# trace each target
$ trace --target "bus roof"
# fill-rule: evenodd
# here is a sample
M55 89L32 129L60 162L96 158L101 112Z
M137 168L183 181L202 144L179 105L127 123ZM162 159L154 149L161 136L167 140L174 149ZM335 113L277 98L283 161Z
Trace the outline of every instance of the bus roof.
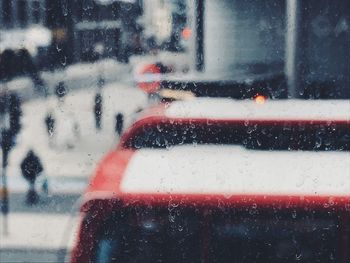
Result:
M155 118L160 119L198 120L205 119L216 120L239 121L304 121L309 122L318 121L330 123L335 122L350 124L350 100L271 100L266 100L258 102L254 100L238 100L215 98L196 98L183 101L175 101L168 104L162 104L149 108L139 115L138 121Z
M337 197L350 206L350 156L348 152L334 151L267 151L249 150L236 145L185 145L169 147L171 149L131 149L127 147L119 147L104 159L100 165L87 193L93 196L107 193L107 196L122 197L130 196L139 200L148 200L144 195L149 196L153 200L160 200L160 195L165 200L179 196L199 196L198 200L203 201L203 196L246 196L257 196L261 202L261 197L268 196L266 200L279 202L280 197L293 197L299 202L301 197L317 198L318 202L323 202L330 197ZM329 122L338 121L347 126L350 122L350 101L267 101L263 104L258 104L251 100L243 101L237 101L225 99L195 99L188 101L181 101L156 106L145 111L140 118L124 135L121 140L121 144L134 136L147 123L156 124L163 121L171 123L172 119L193 121L202 119L225 120L241 120L278 121L291 120L311 122L316 121Z
M350 157L348 152L335 152L263 151L248 150L242 147L229 145L224 146L212 145L188 145L184 146L176 146L166 150L142 149L136 152L126 169L119 189L124 193L151 194L182 194L227 195L268 195L329 196L350 196Z
M85 198L86 202L90 200L124 200L131 204L137 202L167 203L171 201L178 201L184 204L215 204L219 201L229 205L249 205L256 204L265 205L300 206L335 206L350 209L350 157L348 152L278 151L266 151L248 150L239 146L201 145L183 145L172 147L168 149L148 149L134 150L126 149L114 151L107 155L98 168L96 174L89 185Z
M218 99L201 98L189 101L174 101L165 111L165 116L170 118L213 119L225 119L230 120L234 119L255 120L300 120L343 121L350 122L350 100L330 100L326 101L294 100L268 100L258 103L252 100L247 100L239 101L228 99Z

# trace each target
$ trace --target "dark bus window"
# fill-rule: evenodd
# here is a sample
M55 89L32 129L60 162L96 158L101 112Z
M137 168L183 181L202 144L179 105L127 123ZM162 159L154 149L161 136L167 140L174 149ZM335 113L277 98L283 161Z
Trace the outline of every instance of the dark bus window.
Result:
M121 211L102 224L95 252L95 258L97 262L109 263L116 262L203 262L204 257L209 262L227 263L236 262L299 262L318 263L339 262L342 247L339 241L344 238L340 221L335 213L306 212L301 210L234 209L226 208L221 210L217 209L207 209L205 213L201 209L175 208L169 212L168 209L160 209L136 208L125 211Z
M234 144L241 145L249 149L264 150L294 150L317 151L350 151L350 135L348 125L344 124L327 124L322 125L310 124L265 124L261 123L231 124L226 123L216 124L210 124L209 120L207 125L199 124L171 124L145 125L141 131L125 143L125 147L137 148L161 148L184 144Z

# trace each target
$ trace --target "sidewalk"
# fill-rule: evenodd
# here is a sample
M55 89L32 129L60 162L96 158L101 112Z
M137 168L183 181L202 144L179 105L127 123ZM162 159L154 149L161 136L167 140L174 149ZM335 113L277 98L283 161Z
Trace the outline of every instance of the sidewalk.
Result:
M8 218L9 231L9 235L5 237L1 235L0 261L6 263L28 262L33 263L42 262L49 263L66 262L69 257L70 252L73 246L78 229L79 223L79 218L76 213L71 215L65 214L51 214L29 213L11 213ZM58 261L59 255L62 259L62 255L65 260ZM1 216L0 223L2 224L2 218Z
M3 218L0 214L1 233L0 234L0 262L8 263L17 262L53 262L57 262L58 253L68 253L72 249L79 224L79 209L81 189L70 189L71 193L62 192L55 188L53 194L45 197L41 192L39 202L34 206L29 206L25 205L25 191L16 193L11 192L9 197L10 203L10 212L8 216L8 236L3 235Z
M77 213L79 205L79 199L85 188L97 164L104 154L116 146L118 139L114 131L114 119L117 112L125 113L126 126L132 121L134 112L139 108L147 104L147 96L138 89L131 86L116 82L107 85L102 89L103 106L102 130L96 133L92 109L96 88L75 90L69 93L62 104L58 107L56 98L52 97L45 99L31 100L24 103L23 108L22 130L18 137L16 147L11 151L8 170L9 199L10 203L9 226L9 236L5 237L0 232L0 262L57 262L57 253L71 248L78 223ZM46 197L41 194L40 202L37 206L29 207L24 204L27 182L21 177L20 164L30 147L40 156L50 183L51 195ZM73 115L80 128L80 138L76 141L74 149L56 148L50 148L47 134L44 123L45 116L50 109L63 114L57 121L65 121L65 116ZM0 225L2 229L2 218L0 214Z
M102 130L98 133L95 128L93 110L94 97L96 91L94 89L82 90L77 90L69 93L62 104L58 105L57 99L53 97L43 100L29 101L23 104L22 130L17 139L17 144L10 154L8 172L8 176L21 174L19 167L22 160L29 149L33 149L42 160L46 174L57 176L70 176L85 177L91 175L94 170L97 163L106 152L115 147L118 139L114 131L115 118L116 112L122 112L125 116L125 125L128 125L132 120L133 113L139 108L144 106L147 102L147 96L138 89L124 84L115 83L104 86L102 93L103 102ZM46 114L51 111L53 112L58 127L70 118L76 122L79 128L79 137L75 142L74 148L70 149L61 146L53 148L49 146L49 139L44 122ZM62 132L65 129L65 125L62 129L57 131L56 140L59 143L64 142L65 137L73 136L66 131ZM132 102L127 98L133 98Z

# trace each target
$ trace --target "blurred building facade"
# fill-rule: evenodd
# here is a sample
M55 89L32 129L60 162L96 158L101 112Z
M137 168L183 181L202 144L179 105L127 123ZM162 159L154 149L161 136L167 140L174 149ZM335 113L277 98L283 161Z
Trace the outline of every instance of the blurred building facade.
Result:
M45 0L0 0L0 5L1 9L0 16L0 28L5 28L26 27L32 24L45 24L46 19L45 4Z
M265 74L285 74L288 84L289 95L293 97L316 98L350 98L350 1L342 0L307 0L287 0L283 1L275 0L264 1L256 0L222 0L218 1L204 0L196 0L197 3L204 3L202 35L193 39L198 42L202 38L201 43L195 43L194 50L198 51L200 46L204 47L201 53L193 55L202 58L206 75L221 76L226 73L225 77L230 78L237 77L237 73L242 71L252 75ZM193 12L196 13L198 5L192 5ZM195 31L199 28L195 21Z
M183 49L183 41L182 33L188 24L188 0L143 0L143 14L141 18L141 22L144 28L144 37L147 39L153 38L157 45L167 50L176 51Z
M35 74L36 70L37 70L36 65L40 57L47 52L44 51L49 47L51 40L51 32L46 26L46 4L44 0L0 0L0 80L10 80L15 77L25 75Z
M51 38L50 33L46 27L46 8L45 0L0 0L0 35L1 33L0 42L0 52L2 52L6 49L17 49L24 48L28 50L32 56L36 56L41 50L41 48L47 47L49 45Z
M68 45L70 50L67 50L65 55L67 63L74 61L93 61L102 57L115 57L123 59L122 56L126 53L134 51L137 48L137 37L133 36L140 31L137 27L136 21L141 13L142 2L138 0L134 1L94 0L79 0L75 1L63 0L46 0L46 6L48 11L47 23L53 34L53 45L59 45L62 50ZM132 38L136 40L132 43Z
M155 39L157 47L176 51L182 49L182 32L186 25L187 19L186 0L78 0L74 1L66 0L0 0L0 29L2 36L0 43L0 51L9 48L27 48L40 66L46 68L55 68L79 61L94 61L102 57L114 57L126 62L131 54L138 54L149 51L147 39ZM28 30L35 27L32 36L28 36ZM40 41L35 47L29 46L34 42Z
M9 48L15 49L22 48L28 49L32 55L36 57L42 67L55 67L65 65L77 61L93 61L101 57L117 57L123 59L124 54L135 52L139 49L138 36L141 30L137 25L136 21L142 12L142 0L131 1L115 0L78 0L74 1L66 0L0 0L0 29L1 33L0 46L0 51ZM43 43L39 43L34 52L29 44L37 41L38 35ZM36 35L28 37L28 32ZM33 28L37 30L29 32Z

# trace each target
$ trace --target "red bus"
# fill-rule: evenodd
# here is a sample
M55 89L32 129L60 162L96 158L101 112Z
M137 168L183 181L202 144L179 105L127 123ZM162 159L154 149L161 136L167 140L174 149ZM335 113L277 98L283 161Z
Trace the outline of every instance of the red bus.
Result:
M224 99L197 99L192 101L179 101L154 107L145 112L123 136L117 148L106 156L100 163L85 195L85 200L81 210L81 226L71 258L72 262L325 262L349 262L350 232L350 131L349 101L269 101L262 103Z

